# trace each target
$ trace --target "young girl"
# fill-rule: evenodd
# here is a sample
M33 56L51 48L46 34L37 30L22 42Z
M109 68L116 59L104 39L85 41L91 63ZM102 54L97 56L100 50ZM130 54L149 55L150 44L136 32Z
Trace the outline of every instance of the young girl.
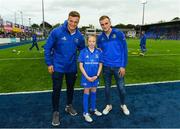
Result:
M79 66L82 73L81 84L84 88L83 103L83 116L84 116L86 121L88 122L92 122L93 120L89 114L88 111L88 107L89 103L88 101L90 95L91 106L91 110L96 116L100 116L103 114L97 110L96 107L96 90L99 83L99 76L102 69L102 61L101 52L100 50L95 48L96 44L96 36L94 35L90 35L87 40L88 42L88 47L87 47L82 50L81 51L79 57Z

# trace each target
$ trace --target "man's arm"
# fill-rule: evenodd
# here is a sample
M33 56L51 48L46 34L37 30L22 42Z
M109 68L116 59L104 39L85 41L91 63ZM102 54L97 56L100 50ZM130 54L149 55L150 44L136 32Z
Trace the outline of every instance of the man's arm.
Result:
M125 68L127 64L128 55L127 44L124 34L122 32L121 36L122 48L122 60L121 67Z
M125 68L127 64L128 55L127 44L125 37L126 36L122 33L121 32L121 36L122 48L122 59L121 63L122 61L119 71L119 73L121 77L124 77L125 73Z
M54 71L52 60L52 52L51 54L52 50L53 46L54 46L55 40L55 36L53 30L50 34L44 47L45 52L44 53L45 57L45 61L48 66L48 71L51 75Z

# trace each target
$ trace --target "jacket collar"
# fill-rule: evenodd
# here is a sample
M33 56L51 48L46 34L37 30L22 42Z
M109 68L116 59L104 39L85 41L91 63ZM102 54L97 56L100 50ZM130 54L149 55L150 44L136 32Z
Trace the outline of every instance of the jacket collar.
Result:
M114 32L114 28L112 28L112 30L110 34L109 33L109 38ZM105 32L103 30L102 35L106 37L107 37Z

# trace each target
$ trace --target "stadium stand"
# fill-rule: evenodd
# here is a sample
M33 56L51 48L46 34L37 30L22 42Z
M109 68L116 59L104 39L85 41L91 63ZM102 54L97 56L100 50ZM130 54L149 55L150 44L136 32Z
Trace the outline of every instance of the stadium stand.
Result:
M13 42L8 42L8 44L19 42L19 40L17 41L14 40L16 39L20 39L20 42L25 43L23 42L31 41L31 37L33 33L36 33L38 37L38 40L42 40L44 39L42 30L33 28L29 26L25 26L15 23L14 23L10 21L5 21L1 16L0 18L0 46L5 45L7 45L7 42L4 42L3 44L4 39L8 39Z
M147 38L154 39L163 39L176 40L180 40L180 20L175 20L173 21L160 23L150 24L144 25L140 27L142 28L140 29L145 30Z

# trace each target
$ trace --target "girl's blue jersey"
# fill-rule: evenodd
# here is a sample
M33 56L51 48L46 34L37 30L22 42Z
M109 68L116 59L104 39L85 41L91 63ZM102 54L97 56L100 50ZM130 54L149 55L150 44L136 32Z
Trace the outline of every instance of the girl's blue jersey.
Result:
M80 51L80 54L78 60L79 62L83 63L83 67L89 77L92 77L97 75L99 67L99 63L102 63L102 52L98 49L95 48L93 52L90 51L88 47L84 48L84 49ZM99 84L99 79L97 79L93 82L89 82L82 73L81 84L81 86L83 86L87 88L89 87L96 86Z

